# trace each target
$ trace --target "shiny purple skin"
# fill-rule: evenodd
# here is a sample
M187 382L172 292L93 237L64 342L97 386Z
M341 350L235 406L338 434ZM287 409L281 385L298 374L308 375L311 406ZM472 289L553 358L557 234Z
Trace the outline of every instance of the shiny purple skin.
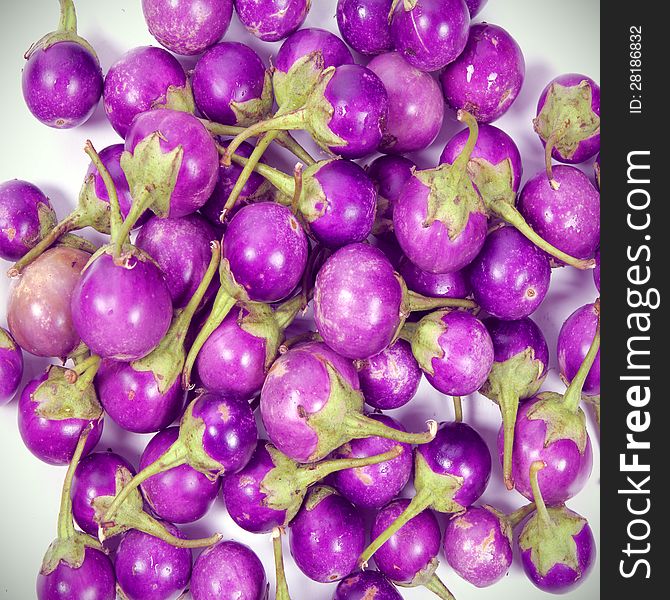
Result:
M134 433L149 433L160 431L174 422L181 414L184 404L184 395L180 381L176 381L165 393L160 393L154 372L136 369L130 363L104 359L96 375L96 387L100 403L111 419L124 430Z
M78 345L80 338L73 324L70 305L73 292L80 278L80 274L90 257L89 253L65 247L55 247L46 251L25 269L20 279L13 282L10 291L7 312L7 320L10 332L18 344L29 353L39 356L64 358Z
M105 77L103 97L103 102L106 115L115 131L124 139L135 116L150 109L155 105L166 101L169 87L182 88L186 85L186 75L180 63L168 52L160 48L149 46L141 46L130 50L120 57L110 68Z
M558 363L562 378L569 383L575 377L583 361L587 354L594 337L599 319L598 315L594 309L594 304L590 303L577 309L564 321L559 334L557 344ZM583 385L582 393L589 396L595 396L600 395L600 349Z
M438 475L447 475L462 478L461 486L453 496L454 501L466 508L479 499L484 492L489 482L491 471L491 455L485 442L476 430L463 422L444 422L439 425L436 437L429 443L418 446L417 450L433 472Z
M269 453L266 448L267 440L259 439L252 457L245 467L239 472L225 476L222 485L222 496L229 514L235 523L244 530L254 533L269 533L275 527L284 526L286 519L286 511L273 509L265 506L266 495L262 490L262 481L275 466Z
M506 160L510 160L513 177L512 189L515 193L519 188L523 171L521 156L517 146L511 137L504 131L492 125L483 123L479 125L477 141L470 159L482 159L495 166ZM447 143L439 159L440 164L446 163L452 164L461 153L466 144L470 130L466 128L454 135Z
M431 364L433 374L426 372L426 378L433 387L447 395L464 396L475 392L485 383L494 360L493 342L484 324L479 319L466 312L455 311L445 313L441 319L447 329L438 338L437 343L444 356L440 357L432 357Z
M332 116L328 124L329 129L345 143L341 146L329 146L331 152L344 158L353 159L361 158L376 151L385 136L389 113L389 101L387 92L381 79L371 70L359 65L347 64L339 66L326 86L324 96L333 108Z
M511 35L502 27L486 23L477 23L470 28L467 45L458 58L449 64L439 77L447 103L455 110L463 109L469 112L480 122L486 123L496 120L508 110L516 99L522 87L525 75L525 60L520 47Z
M51 205L48 199L39 188L28 182L15 179L0 183L0 258L9 261L16 261L25 255L40 239L39 205L51 209Z
M412 352L410 344L406 340L399 339L390 346L378 354L362 362L359 368L359 377L363 394L368 405L381 410L389 410L401 407L409 402L415 395L421 379L422 372Z
M239 210L231 220L223 240L223 255L228 261L236 282L243 286L252 300L266 302L276 302L285 298L292 292L300 281L307 262L308 246L306 235L289 208L270 202L262 202L246 206Z
M599 293L600 291L600 250L598 249L595 255L595 266L593 272L594 283Z
M397 532L390 537L374 554L375 563L380 572L394 582L404 584L410 584L421 571L427 568L439 553L441 537L440 527L432 510L426 509L410 520ZM376 539L387 527L391 525L410 503L410 499L396 499L388 504L377 513L371 531L371 539Z
M568 439L557 440L545 447L546 429L546 421L539 419L532 420L527 417L528 411L539 401L535 398L520 404L515 430L513 453L512 476L516 490L533 502L533 495L529 479L530 467L533 462L540 461L546 462L546 467L538 472L538 482L544 501L550 506L570 499L583 489L591 473L593 460L591 443L588 433L586 447L582 455L575 442ZM502 465L504 433L501 426L498 437L498 453Z
M184 151L175 186L171 194L169 213L169 217L181 217L194 212L204 205L211 195L216 184L218 173L219 157L214 141L202 123L195 117L188 113L166 109L156 109L139 114L133 121L125 139L125 149L132 152L139 143L154 132L160 132L160 147L162 152L167 153L180 146Z
M314 294L314 316L317 328L325 343L338 353L352 359L364 359L376 355L388 346L393 339L401 319L400 312L403 293L400 284L390 262L380 250L366 244L358 243L341 248L326 261L317 275Z
M596 543L590 526L586 523L581 531L573 536L577 551L577 560L579 567L579 574L570 566L563 563L557 563L543 576L531 560L531 548L521 552L521 560L524 571L532 583L543 591L556 594L562 594L573 590L584 581L594 564L596 553Z
M107 147L99 152L100 159L109 172L116 190L122 217L125 218L130 211L132 203L132 198L126 176L120 165L121 156L124 151L124 144L116 144ZM103 180L94 164L90 163L86 173L86 178L93 176L95 195L101 200L109 202L108 192ZM146 221L148 215L146 212L137 222L136 227Z
M252 409L248 403L231 400L221 395L210 393L205 393L195 402L192 409L192 416L196 419L201 419L205 425L202 440L203 449L208 456L221 464L225 472L236 472L245 466L250 459L255 448L258 435L256 423Z
M149 31L161 45L175 53L182 55L194 55L202 52L220 40L228 29L231 20L233 8L233 0L142 0L142 9Z
M249 547L234 541L223 541L205 550L197 559L193 567L190 585L190 592L194 600L266 600L268 591L267 578L262 564L256 555Z
M373 182L361 167L352 161L344 160L335 160L325 164L314 174L314 178L320 185L326 200L325 207L320 202L314 207L318 210L325 208L325 213L309 223L309 229L313 237L321 244L330 248L337 248L351 243L362 242L370 235L375 218L377 195Z
M591 110L600 117L600 87L590 78L584 75L575 73L569 73L557 77L550 82L545 88L541 94L538 102L537 113L539 114L544 106L549 91L552 84L556 83L565 87L578 86L584 79L589 83L592 93ZM581 163L596 155L600 149L600 134L598 129L598 133L587 139L580 142L574 154L570 157L563 156L555 146L552 151L552 158L562 163L575 164Z
M140 485L146 501L157 516L173 523L191 523L203 517L209 510L218 495L220 480L212 481L203 474L185 464L152 476ZM157 460L177 439L179 431L178 427L168 427L155 435L148 443L141 456L139 467L140 471Z
M53 465L67 465L71 460L81 433L92 422L93 427L89 435L84 448L84 455L90 453L100 439L103 429L104 421L102 416L98 419L92 421L78 418L58 419L51 419L41 416L36 412L40 405L32 400L32 395L38 386L46 379L48 375L44 374L39 377L28 382L21 393L18 405L18 422L19 432L24 443L30 452L45 463Z
M510 540L504 530L500 518L486 508L470 506L463 514L453 516L447 523L443 543L443 551L449 565L464 579L479 588L491 586L506 575L513 561L513 552Z
M386 89L389 101L389 115L384 138L379 149L384 152L403 153L425 149L434 141L441 129L444 115L444 102L440 88L432 76L412 66L397 52L388 52L374 58L366 67L378 75Z
M325 407L329 400L331 394L329 375L323 360L329 361L353 389L359 389L358 376L352 364L344 358L338 356L322 343L310 343L294 347L277 359L268 374L261 393L260 411L265 428L271 441L280 451L298 462L309 462L318 445L318 433L311 428L302 415L302 409L308 414L317 413ZM300 403L296 402L295 390L300 390Z
M110 359L130 361L144 357L155 348L168 330L172 317L172 302L163 271L147 258L140 259L134 258L134 267L117 266L112 255L104 253L87 265L73 291L71 300L72 320L75 328L91 352Z
M458 57L465 48L468 38L470 19L468 8L464 0L418 0L413 8L407 10L402 2L396 7L391 24L391 35L397 51L413 66L423 71L435 71L441 69Z
M99 525L95 520L95 511L91 503L98 497L115 496L117 486L116 477L119 469L125 469L132 475L136 474L133 467L122 457L112 452L108 451L91 453L80 461L75 472L71 492L73 515L78 526L85 532L97 538Z
M199 211L207 218L210 223L216 227L221 227L220 215L229 196L243 168L243 167L232 162L228 168L220 163L217 181L213 193L206 203ZM267 183L264 177L257 173L253 172L243 187L238 201L234 207L233 212L248 203L249 199L254 199L262 193L259 189L262 185ZM243 141L235 153L240 156L248 159L255 147ZM261 195L259 199L268 199L270 194L265 198ZM260 163L266 162L261 158Z
M553 178L560 186L558 190L553 190L544 169L526 182L518 198L517 207L530 226L545 240L559 249L579 259L587 259L593 257L600 242L600 195L585 174L576 167L561 165L553 167Z
M392 206L397 201L404 186L410 178L412 174L412 169L416 168L416 164L411 160L403 156L389 155L383 155L371 162L366 168L368 175L377 186L379 194L391 202Z
M388 15L390 11L392 0L338 0L336 13L338 28L343 39L359 53L367 55L375 55L390 51L394 48L388 21Z
M546 374L549 363L549 354L547 342L542 332L535 322L527 317L517 320L503 320L492 316L483 321L493 341L494 355L494 360L499 363L504 362L529 348L533 351L534 359L540 361L545 367L540 377Z
M22 87L24 99L31 113L43 124L59 129L68 129L81 125L89 119L95 110L103 90L103 78L98 59L85 47L73 41L61 41L55 43L46 49L39 47L31 53L22 71Z
M467 276L464 271L456 271L449 273L438 274L427 272L422 270L403 255L398 266L398 271L405 281L406 284L409 289L425 296L437 298L466 298L471 292Z
M134 244L149 254L164 272L167 286L171 296L174 309L185 308L205 275L211 258L211 242L217 240L218 235L205 219L199 215L194 214L179 218L164 218L152 217L141 229ZM215 288L211 286L205 297L204 302L213 294Z
M8 331L0 327L0 406L7 404L14 396L22 379L24 363L22 350L14 341Z
M162 540L137 530L130 530L124 534L115 553L115 573L118 585L127 600L177 600L182 597L190 579L192 562L192 550L185 548L177 548ZM186 536L170 523L163 523L167 530L177 537L184 539Z
M237 42L222 42L207 50L197 62L191 78L194 97L197 108L208 119L227 125L238 125L238 119L231 105L260 99L263 93L266 69L258 54L247 45Z
M362 514L347 500L331 489L320 486L311 489L302 507L291 523L289 530L289 544L291 554L300 570L312 580L323 583L330 583L344 578L355 569L358 558L365 548L365 526ZM319 500L317 494L324 495Z
M353 64L354 60L351 52L340 38L326 30L318 28L305 28L297 31L288 37L281 46L273 62L275 68L283 73L287 73L296 61L305 56L317 51L321 54L324 69L331 67L338 67L345 64Z
M331 600L402 600L402 597L395 587L384 575L377 571L367 570L353 573L340 581Z
M487 4L488 0L465 0L469 10L471 18L474 18L484 7Z
M274 42L284 39L300 28L307 16L311 7L311 0L234 0L235 10L241 22L250 33L260 39L267 42Z
M196 370L201 384L209 391L223 394L228 397L246 401L253 397L261 388L265 379L267 353L265 340L255 336L240 327L239 320L243 310L234 308L208 338L201 349L196 360Z
M433 273L444 273L458 271L473 261L482 247L486 238L488 225L486 215L479 212L471 212L463 230L453 239L450 238L447 226L437 219L428 227L424 226L427 216L430 189L416 177L412 177L404 187L393 211L393 219L395 235L403 252L420 269Z
M76 599L97 600L116 600L116 580L112 563L104 552L87 546L84 551L84 562L76 570L63 561L59 562L55 570L48 575L38 574L36 586L36 596L38 600L55 600Z
M400 493L409 480L412 471L413 461L412 448L409 444L401 443L375 436L367 438L355 439L340 447L331 454L333 459L365 458L388 452L397 446L402 447L402 453L394 459L373 465L351 469L347 469L333 473L328 482L357 507L379 509ZM393 418L380 414L370 414L371 418L395 429L405 431L404 426Z
M492 315L505 320L513 320L520 319L533 313L542 302L548 290L551 276L551 269L547 255L513 227L504 227L489 234L481 252L473 262L469 270L469 277L475 301L485 310Z

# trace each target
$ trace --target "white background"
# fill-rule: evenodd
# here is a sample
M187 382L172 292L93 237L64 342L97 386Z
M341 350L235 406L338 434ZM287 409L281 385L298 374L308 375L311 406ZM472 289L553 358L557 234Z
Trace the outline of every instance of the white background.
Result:
M50 197L61 219L73 208L88 162L82 150L85 139L90 137L98 149L120 141L107 122L101 104L89 122L76 130L54 131L34 120L23 103L20 80L24 51L43 34L54 29L58 21L58 3L54 0L6 3L0 23L0 81L3 89L0 125L3 141L0 181L17 178L34 182ZM530 125L539 93L547 82L559 73L577 71L599 80L599 2L592 0L491 0L476 20L484 20L503 26L515 37L525 54L527 71L525 84L513 107L496 124L512 135L522 152L526 180L542 167L542 148ZM34 598L34 582L44 553L55 534L60 490L65 469L48 466L32 456L25 448L17 431L15 401L0 410L0 459L2 478L0 497L0 531L3 539L0 564L0 596L16 600ZM137 45L157 44L147 31L138 0L78 1L79 33L91 42L99 54L104 72L125 51ZM552 370L544 389L563 391L556 373L556 339L562 322L575 309L597 297L590 272L563 269L554 271L549 295L533 317L541 327L549 343ZM511 598L525 599L545 597L525 579L517 557L508 577L491 588L479 590L459 578L443 560L437 572L459 600ZM183 528L193 536L217 532L251 545L263 560L270 582L274 582L270 535L255 536L239 529L228 517L220 500L204 520ZM417 396L409 405L390 414L400 417L410 430L420 430L428 417L446 421L453 417L450 401L423 382ZM589 414L589 425L594 447L594 471L587 486L568 506L587 517L598 540L600 531L599 494L599 441ZM500 418L496 405L477 395L464 400L465 419L479 430L493 451ZM151 436L136 436L119 430L108 418L99 449L112 448L137 465L142 448ZM294 600L328 600L333 594L335 584L321 585L306 579L295 567L284 542L289 584ZM482 500L508 512L525 503L519 494L504 490L499 463L495 459L492 480ZM423 167L433 167L446 141L461 127L447 109L443 131L431 149L412 157ZM315 0L305 26L321 26L337 33L335 14L336 0ZM266 62L279 45L263 43L247 34L235 18L225 38L248 42ZM599 598L599 561L587 581L567 597L574 599ZM45 361L26 355L25 382L45 368ZM429 592L420 588L400 591L405 598L414 600L435 597ZM290 158L272 152L274 164L290 168ZM9 282L0 274L0 293L4 306ZM0 322L6 327L5 310L0 312ZM184 65L191 68L195 59L184 59ZM591 164L582 166L591 177Z

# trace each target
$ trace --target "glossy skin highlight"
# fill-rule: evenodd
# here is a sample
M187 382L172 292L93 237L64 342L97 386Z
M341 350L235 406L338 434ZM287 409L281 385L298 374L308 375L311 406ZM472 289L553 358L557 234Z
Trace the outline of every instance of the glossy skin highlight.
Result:
M168 52L160 48L149 46L142 46L131 49L121 56L109 69L105 77L103 99L105 113L115 131L124 139L135 116L150 109L156 104L165 102L169 87L182 88L186 85L186 75L180 63Z
M469 277L475 300L481 307L492 315L507 320L520 319L533 313L542 302L549 288L551 270L547 255L515 229L511 227L504 227L489 234L481 252L469 268Z
M117 480L116 482L117 473L121 468L126 470L132 475L136 474L133 468L122 456L109 451L91 453L82 459L78 465L75 472L71 492L74 519L79 527L85 532L97 538L99 526L95 519L95 511L92 505L92 501L99 497L116 495Z
M81 338L91 351L105 358L126 361L136 360L145 356L155 348L168 330L172 317L172 303L163 272L147 256L130 258L134 265L132 269L116 265L111 254L103 254L87 266L72 293L71 306L73 323Z
M285 38L298 29L306 18L311 6L311 0L235 0L234 4L238 17L249 33L266 42L274 42Z
M557 350L559 367L562 378L569 383L575 377L587 353L595 335L597 325L599 321L599 317L594 308L594 304L590 303L576 309L564 322L559 333L557 344ZM596 396L600 394L600 349L583 385L582 393L589 396Z
M392 0L338 0L336 17L339 31L344 40L359 53L369 55L375 55L391 51L393 47L388 20L388 15L390 11Z
M432 273L422 270L411 262L408 258L402 255L398 267L398 271L405 281L406 284L409 289L425 296L437 298L465 298L471 293L468 279L464 270L455 271L447 273Z
M275 68L283 73L287 73L297 60L314 52L319 52L323 61L323 68L338 67L345 64L353 64L354 60L350 50L342 40L329 31L319 28L303 28L290 35L282 44L273 62Z
M364 359L377 354L389 345L400 322L400 312L402 297L401 287L390 263L380 250L364 244L352 244L339 250L326 261L317 276L314 297L314 316L319 333L330 347L341 355L354 359Z
M219 159L215 145L208 131L194 116L188 113L166 109L156 109L139 114L132 122L125 140L125 149L132 153L139 143L155 132L160 132L160 148L163 153L168 153L181 146L183 150L182 160L177 175L175 186L170 195L169 217L181 217L194 212L203 206L213 192L217 180Z
M470 28L467 45L459 57L447 66L440 76L443 92L448 104L455 110L462 109L471 113L478 121L486 123L494 121L507 112L517 97L523 84L525 73L525 61L520 47L508 32L500 26L480 22Z
M71 41L60 41L45 49L41 47L35 49L30 55L22 71L22 87L24 99L31 113L43 124L59 129L67 129L79 126L91 117L97 106L103 90L103 81L101 69L97 58L81 44Z
M512 473L515 489L532 502L533 496L529 476L531 463L542 460L547 466L538 473L539 488L547 505L559 504L571 498L583 489L591 473L593 460L591 443L587 433L586 446L582 455L574 441L569 439L559 439L545 446L546 432L546 423L541 419L529 419L528 413L538 400L534 398L520 405L515 430ZM498 450L501 462L503 434L501 429L498 436Z
M43 210L52 212L50 201L37 186L25 181L15 179L0 183L0 258L9 261L14 261L19 259L31 249L40 239L40 222L39 218L40 206Z
M223 541L215 546L209 548L200 554L193 567L190 585L190 591L194 600L227 600L231 598L238 600L264 600L267 596L267 579L262 563L250 548L234 541Z
M365 528L362 515L350 502L332 490L319 486L311 489L301 509L291 523L289 531L289 541L290 551L298 567L306 576L315 581L326 583L337 581L343 578L355 568L357 560L365 545Z
M397 52L390 52L376 57L366 66L381 79L387 91L389 100L389 115L385 135L379 149L384 152L403 153L425 149L434 141L442 126L444 111L444 103L439 86L432 76L412 66Z
M552 188L544 170L539 172L526 183L519 196L517 207L528 223L536 232L551 244L576 258L585 259L593 257L600 243L600 195L584 173L575 167L560 165L553 167L553 178L560 186L556 191Z
M424 71L435 71L441 69L458 57L466 46L470 21L470 14L464 0L418 0L414 7L406 10L402 2L396 7L391 24L391 34L397 51L413 66Z
M191 523L203 517L210 509L218 494L220 479L212 481L188 465L182 465L151 477L141 484L141 489L146 500L154 513L159 517L173 523ZM139 469L143 469L158 459L178 437L178 427L170 427L159 432L149 441L140 458Z
M92 421L79 418L53 419L42 416L38 412L39 404L32 399L32 395L40 383L47 379L45 374L28 382L21 393L18 404L18 424L19 432L24 443L30 452L45 463L52 465L67 465L71 460L81 433L92 422L93 427L89 435L84 448L84 454L88 454L95 446L101 437L104 423L102 416Z
M307 239L301 226L288 208L269 202L247 205L239 210L231 220L223 240L223 255L228 261L237 282L245 288L252 300L267 302L276 302L288 296L300 281L307 261Z

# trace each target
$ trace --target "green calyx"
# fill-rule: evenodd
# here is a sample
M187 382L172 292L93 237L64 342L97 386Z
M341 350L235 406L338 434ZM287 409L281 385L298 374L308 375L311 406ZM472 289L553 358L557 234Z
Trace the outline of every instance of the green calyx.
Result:
M319 485L313 487L310 491L304 504L305 510L310 511L314 510L321 502L332 495L338 495L338 492L332 487L325 485Z
M301 465L284 455L271 444L266 444L266 448L270 455L275 467L267 473L261 483L261 489L266 496L264 504L273 509L286 511L286 525L290 522L299 510L308 488L332 473L346 469L359 468L379 463L396 458L402 451L402 447L398 446L386 453L364 458L348 458L327 460L307 465Z
M579 534L587 523L585 519L562 505L562 506L546 508L546 517L544 518L537 512L531 517L522 530L519 539L519 546L522 551L531 550L531 559L541 576L545 576L555 565L564 564L579 573L580 571L577 549L574 537Z
M17 347L13 339L10 335L4 328L0 327L0 348L8 350L15 350Z
M180 444L185 450L187 458L186 462L193 468L206 476L213 481L217 479L225 471L223 465L213 459L205 452L203 444L203 437L206 426L202 419L193 415L192 411L194 405L198 398L195 398L188 406L181 420L178 440L174 444Z
M195 292L184 309L179 315L175 317L168 331L157 347L147 356L132 363L132 367L138 371L151 371L155 378L159 391L164 394L176 383L181 374L186 358L184 343L192 320L204 297L219 266L221 248L218 240L210 243L212 254L208 268Z
M54 365L50 366L47 379L40 384L31 395L31 400L38 404L35 413L42 417L51 420L79 419L92 421L102 418L103 410L98 400L92 380L99 364L90 365L91 372L87 375L78 376L74 370Z
M90 175L85 180L80 193L78 206L74 213L80 215L77 229L90 226L100 233L107 234L111 232L110 216L111 208L109 203L99 198L95 191L95 179L94 175Z
M430 375L434 375L434 369L431 362L435 358L439 360L444 357L444 352L439 343L439 338L447 331L447 327L442 318L449 312L445 310L439 310L430 313L422 318L417 325L410 339L412 352L422 370Z
M580 407L575 410L564 402L564 397L560 394L552 392L546 392L538 395L539 401L527 412L527 419L532 420L541 420L545 422L546 431L545 440L545 447L556 441L563 439L573 440L582 455L586 448L588 437L586 429L586 416Z
M496 208L498 203L502 202L511 206L515 205L516 194L513 187L514 177L511 160L506 159L495 165L481 158L470 158L467 169L472 181L476 187L487 210L489 216L499 216Z
M510 491L514 487L512 475L512 458L515 427L520 399L528 398L536 394L546 377L544 373L545 365L540 361L535 359L533 349L529 347L503 362L494 362L486 382L479 391L484 395L499 405L502 418L504 434L503 473L506 486Z
M453 595L435 573L439 563L438 557L433 557L424 568L419 571L410 582L402 582L394 581L395 584L401 587L409 588L423 586L440 598L444 600L455 600Z
M436 168L415 172L415 176L428 190L427 216L423 226L428 228L436 221L440 221L447 229L449 237L452 241L464 230L470 218L471 213L477 213L486 214L486 210L479 194L473 185L468 169L468 165L478 137L478 126L474 117L465 111L458 110L458 119L465 122L468 126L470 131L468 139L461 153L452 164L445 163Z
M293 64L287 73L275 69L272 75L272 84L277 104L284 110L292 110L303 106L313 89L318 85L324 70L324 63L322 51L315 51L302 57Z
M188 79L184 86L169 86L165 95L157 100L152 105L152 109L163 108L194 114L195 112L195 103L190 82Z
M279 326L271 308L266 304L259 302L250 302L243 308L239 308L237 320L240 328L251 335L265 341L265 350L266 354L265 365L265 369L268 370L276 358L279 347L283 338L282 330Z
M68 467L61 494L60 510L58 518L57 537L49 547L43 559L40 571L41 575L48 575L56 569L61 561L74 569L78 569L84 563L86 547L90 547L105 552L100 543L90 536L75 530L73 521L71 491L75 471L82 457L86 442L93 426L89 424L81 433L75 451Z
M390 218L390 212L391 204L389 200L381 195L377 194L377 201L376 206L375 219L372 230L372 235L379 236L394 231L394 227L392 218Z
M546 367L541 361L536 359L532 348L528 347L525 350L502 362L494 362L486 382L479 391L484 395L500 405L500 397L507 396L514 396L518 399L530 398L536 394L546 377L544 372Z
M353 389L327 360L317 357L323 363L328 373L330 392L328 400L319 412L306 416L305 419L310 427L319 433L317 447L307 462L315 462L322 459L335 449L352 439L350 427L347 426L347 417L361 413L364 405L364 399L361 392Z
M51 46L60 42L72 42L80 45L86 49L95 59L99 66L99 60L95 51L88 41L81 37L77 33L77 18L73 0L60 0L60 17L58 29L45 35L39 40L32 45L24 55L24 59L29 59L37 50L46 50Z
M266 71L264 81L262 92L260 97L243 102L231 102L231 109L235 115L237 124L241 126L247 126L267 118L271 113L274 97L273 99L272 80L269 71Z
M592 89L590 84L586 79L573 86L564 86L553 82L547 94L543 108L533 122L534 129L545 143L549 146L548 153L555 147L564 158L570 159L575 153L580 143L598 134L600 130L600 117L592 110Z
M305 128L320 147L329 152L331 147L339 147L344 146L348 143L332 131L329 125L334 113L334 108L326 98L325 93L326 88L335 73L335 67L329 67L323 71L322 76L305 103L304 108L305 114Z
M439 512L451 514L460 514L467 509L453 499L462 486L464 478L451 475L443 474L437 474L429 467L421 453L417 451L415 455L414 467L415 465L414 486L418 497L426 496L430 497L430 504L425 507L430 506L435 510Z
M114 496L99 496L92 500L92 505L95 511L95 518L99 525L99 539L103 541L133 529L146 533L162 540L176 547L185 548L200 548L209 546L218 542L221 538L220 534L201 539L182 539L169 532L164 524L144 511L144 500L139 490L134 488L123 503L115 513L113 521L106 521L105 516L114 500ZM125 467L119 467L116 473L116 495L132 480L132 475Z

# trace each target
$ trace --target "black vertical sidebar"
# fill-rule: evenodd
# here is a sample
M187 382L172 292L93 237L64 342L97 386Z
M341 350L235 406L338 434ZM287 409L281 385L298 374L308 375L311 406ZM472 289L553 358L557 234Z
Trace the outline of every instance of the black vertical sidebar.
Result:
M670 349L667 323L668 283L670 276L670 233L667 221L670 192L669 127L670 102L669 33L656 3L624 3L602 2L602 86L601 174L602 336L601 356L602 382L601 546L601 598L627 598L633 592L643 598L666 598L670 571L670 395Z

